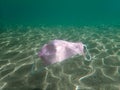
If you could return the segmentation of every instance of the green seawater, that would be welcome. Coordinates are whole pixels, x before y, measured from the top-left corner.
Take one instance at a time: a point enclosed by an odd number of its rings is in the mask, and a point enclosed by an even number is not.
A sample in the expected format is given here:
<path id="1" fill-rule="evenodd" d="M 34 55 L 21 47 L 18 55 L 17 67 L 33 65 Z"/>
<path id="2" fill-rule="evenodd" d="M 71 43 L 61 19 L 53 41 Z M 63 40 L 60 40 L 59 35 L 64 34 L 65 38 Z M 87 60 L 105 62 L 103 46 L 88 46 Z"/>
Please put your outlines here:
<path id="1" fill-rule="evenodd" d="M 120 1 L 118 0 L 22 0 L 18 1 L 14 0 L 10 1 L 11 0 L 0 0 L 0 23 L 3 24 L 12 24 L 37 25 L 41 24 L 44 25 L 83 25 L 87 25 L 112 24 L 112 25 L 115 24 L 115 25 L 120 23 L 120 17 L 119 19 L 120 13 Z"/>
<path id="2" fill-rule="evenodd" d="M 0 0 L 0 90 L 120 90 L 120 17 L 119 19 L 120 13 L 120 0 L 58 0 L 13 0 Z M 45 44 L 52 40 L 56 39 L 64 40 L 72 42 L 81 42 L 86 45 L 91 56 L 91 61 L 84 60 L 83 56 L 77 55 L 62 62 L 53 64 L 45 67 L 41 59 L 39 58 L 38 53 L 43 46 Z M 34 73 L 31 73 L 31 70 L 35 60 L 36 61 L 35 68 L 36 69 Z M 36 71 L 41 70 L 42 71 Z"/>

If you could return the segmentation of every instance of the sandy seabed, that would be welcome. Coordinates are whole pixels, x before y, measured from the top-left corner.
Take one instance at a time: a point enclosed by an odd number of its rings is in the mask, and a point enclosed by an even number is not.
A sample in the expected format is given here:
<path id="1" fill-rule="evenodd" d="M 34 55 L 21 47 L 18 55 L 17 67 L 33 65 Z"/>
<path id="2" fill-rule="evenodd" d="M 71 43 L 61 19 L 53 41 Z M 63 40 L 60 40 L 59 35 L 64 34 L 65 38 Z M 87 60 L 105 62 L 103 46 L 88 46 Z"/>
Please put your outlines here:
<path id="1" fill-rule="evenodd" d="M 112 26 L 90 27 L 86 26 L 82 27 L 60 27 L 62 26 L 54 27 L 26 27 L 20 26 L 22 27 L 11 28 L 13 27 L 5 28 L 5 31 L 0 32 L 0 90 L 120 90 L 120 28 Z M 48 66 L 48 70 L 44 70 L 44 68 L 42 71 L 38 72 L 31 73 L 31 69 L 35 59 L 37 62 L 36 68 L 44 66 L 43 65 L 40 59 L 37 55 L 40 49 L 44 44 L 50 42 L 48 41 L 53 40 L 55 39 L 59 39 L 76 42 L 82 42 L 87 45 L 89 51 L 92 57 L 92 61 L 85 61 L 83 57 L 81 56 L 77 56 L 64 61 L 60 63 L 58 63 Z"/>

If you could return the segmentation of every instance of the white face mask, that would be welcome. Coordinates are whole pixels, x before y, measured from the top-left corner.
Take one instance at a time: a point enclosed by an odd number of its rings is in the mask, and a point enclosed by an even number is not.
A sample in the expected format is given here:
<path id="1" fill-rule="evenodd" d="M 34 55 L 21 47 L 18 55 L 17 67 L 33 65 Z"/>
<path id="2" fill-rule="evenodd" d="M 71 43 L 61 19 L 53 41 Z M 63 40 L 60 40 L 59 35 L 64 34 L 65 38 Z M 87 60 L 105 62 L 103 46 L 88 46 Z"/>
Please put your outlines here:
<path id="1" fill-rule="evenodd" d="M 38 54 L 40 58 L 41 58 L 44 63 L 44 65 L 49 66 L 47 65 L 53 64 L 59 62 L 61 62 L 74 56 L 78 54 L 79 55 L 83 55 L 85 60 L 90 61 L 91 61 L 91 56 L 87 48 L 87 46 L 80 42 L 78 43 L 70 42 L 62 40 L 54 40 L 50 42 L 49 43 L 44 45 Z M 32 70 L 35 68 L 35 64 L 37 63 L 34 63 Z"/>

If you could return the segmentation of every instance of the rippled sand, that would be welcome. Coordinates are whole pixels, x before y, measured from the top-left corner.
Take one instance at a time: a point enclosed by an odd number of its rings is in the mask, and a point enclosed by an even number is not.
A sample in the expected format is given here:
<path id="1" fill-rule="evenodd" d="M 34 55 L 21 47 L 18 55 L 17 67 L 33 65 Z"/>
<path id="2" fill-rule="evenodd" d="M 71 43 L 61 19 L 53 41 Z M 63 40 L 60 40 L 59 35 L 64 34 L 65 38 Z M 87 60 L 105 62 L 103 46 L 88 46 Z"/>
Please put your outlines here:
<path id="1" fill-rule="evenodd" d="M 0 34 L 0 90 L 120 90 L 120 28 L 112 27 L 108 27 L 103 26 L 99 27 L 78 27 L 80 28 L 74 27 L 19 27 L 13 28 L 11 27 L 4 29 L 8 31 L 2 32 Z M 43 70 L 40 72 L 36 72 L 31 74 L 31 70 L 34 60 L 36 60 L 39 65 L 37 65 L 37 67 L 41 67 L 43 66 L 41 61 L 37 54 L 39 50 L 44 44 L 53 39 L 60 39 L 77 42 L 80 41 L 87 45 L 92 57 L 92 61 L 85 61 L 83 57 L 81 56 L 77 56 L 63 62 L 54 64 L 47 67 L 49 69 L 47 70 Z"/>

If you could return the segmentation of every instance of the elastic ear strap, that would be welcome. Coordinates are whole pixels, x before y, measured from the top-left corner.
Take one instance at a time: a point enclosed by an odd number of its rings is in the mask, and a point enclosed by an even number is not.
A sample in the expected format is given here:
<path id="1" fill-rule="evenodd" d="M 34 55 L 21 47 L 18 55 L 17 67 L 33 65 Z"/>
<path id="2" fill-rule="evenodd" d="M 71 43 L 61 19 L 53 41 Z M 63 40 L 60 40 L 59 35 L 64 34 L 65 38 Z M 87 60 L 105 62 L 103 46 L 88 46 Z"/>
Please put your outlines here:
<path id="1" fill-rule="evenodd" d="M 88 50 L 86 45 L 83 46 L 85 47 L 88 57 L 89 55 L 89 60 L 86 56 L 85 54 L 85 60 L 90 61 L 91 61 L 91 56 Z"/>
<path id="2" fill-rule="evenodd" d="M 44 70 L 48 70 L 48 68 L 46 67 L 40 66 L 42 67 L 36 68 L 37 65 L 37 61 L 36 60 L 32 58 L 33 62 L 34 61 L 32 66 L 30 74 L 32 75 L 36 73 L 38 73 Z"/>
<path id="3" fill-rule="evenodd" d="M 32 75 L 35 71 L 35 66 L 36 62 L 34 58 L 33 61 L 34 61 L 31 69 L 31 70 Z"/>

